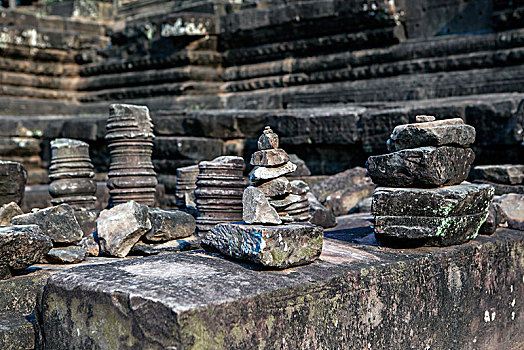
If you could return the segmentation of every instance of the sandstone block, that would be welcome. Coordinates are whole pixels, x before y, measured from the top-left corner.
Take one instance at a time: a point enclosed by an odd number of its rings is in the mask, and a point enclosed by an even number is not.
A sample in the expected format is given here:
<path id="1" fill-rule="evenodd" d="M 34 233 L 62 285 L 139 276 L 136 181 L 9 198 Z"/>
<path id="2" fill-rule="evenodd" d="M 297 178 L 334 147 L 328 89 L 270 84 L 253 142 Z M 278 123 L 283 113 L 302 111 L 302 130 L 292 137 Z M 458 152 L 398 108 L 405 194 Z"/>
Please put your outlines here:
<path id="1" fill-rule="evenodd" d="M 312 193 L 307 194 L 310 206 L 309 211 L 310 218 L 309 222 L 315 225 L 325 228 L 335 227 L 337 225 L 336 218 L 332 211 L 328 209 L 320 203 Z"/>
<path id="2" fill-rule="evenodd" d="M 151 230 L 147 232 L 144 236 L 146 240 L 157 242 L 169 241 L 174 239 L 188 237 L 194 233 L 196 228 L 196 222 L 193 216 L 185 212 L 176 210 L 177 211 L 171 211 L 154 208 L 149 208 L 149 214 L 151 222 Z"/>
<path id="3" fill-rule="evenodd" d="M 14 202 L 20 205 L 24 195 L 24 192 L 27 179 L 27 172 L 21 163 L 8 161 L 0 161 L 0 193 L 2 194 L 0 197 L 0 206 L 12 202 Z"/>
<path id="4" fill-rule="evenodd" d="M 254 187 L 248 187 L 244 192 L 242 201 L 243 205 L 243 221 L 249 224 L 281 224 L 282 222 L 277 212 L 270 204 L 263 192 Z"/>
<path id="5" fill-rule="evenodd" d="M 250 164 L 256 166 L 277 166 L 282 165 L 290 161 L 290 156 L 282 149 L 270 149 L 258 151 L 253 154 L 251 158 Z"/>
<path id="6" fill-rule="evenodd" d="M 477 180 L 481 180 L 488 181 L 500 184 L 513 185 L 519 185 L 524 183 L 524 165 L 517 165 L 508 164 L 504 165 L 491 165 L 475 166 L 471 171 L 470 178 Z"/>
<path id="7" fill-rule="evenodd" d="M 270 197 L 281 196 L 290 193 L 292 187 L 290 182 L 287 178 L 283 177 L 279 177 L 268 181 L 255 183 L 254 186 L 263 193 L 266 197 Z"/>

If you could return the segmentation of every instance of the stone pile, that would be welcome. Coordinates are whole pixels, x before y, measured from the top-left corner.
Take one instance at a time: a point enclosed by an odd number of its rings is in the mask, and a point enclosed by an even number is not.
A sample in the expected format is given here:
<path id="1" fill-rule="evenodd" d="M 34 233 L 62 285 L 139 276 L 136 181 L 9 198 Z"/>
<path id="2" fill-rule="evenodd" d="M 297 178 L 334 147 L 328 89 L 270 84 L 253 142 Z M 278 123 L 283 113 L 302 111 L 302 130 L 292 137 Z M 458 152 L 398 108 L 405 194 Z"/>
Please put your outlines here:
<path id="1" fill-rule="evenodd" d="M 53 205 L 67 204 L 76 210 L 94 210 L 96 199 L 95 195 L 96 191 L 96 184 L 93 180 L 94 174 L 94 169 L 89 154 L 89 144 L 78 140 L 61 138 L 51 141 L 51 163 L 49 169 L 49 192 L 52 198 L 51 201 Z"/>
<path id="2" fill-rule="evenodd" d="M 247 180 L 243 174 L 245 166 L 244 161 L 241 157 L 233 156 L 222 156 L 210 161 L 203 161 L 199 163 L 199 174 L 197 178 L 195 194 L 197 208 L 198 212 L 197 221 L 198 234 L 202 237 L 218 223 L 236 222 L 242 220 L 242 197 L 244 189 L 247 187 Z"/>
<path id="3" fill-rule="evenodd" d="M 111 204 L 120 204 L 133 200 L 144 205 L 153 206 L 155 202 L 156 186 L 158 182 L 151 159 L 153 146 L 153 126 L 148 108 L 144 106 L 140 106 L 121 104 L 111 104 L 110 109 L 110 114 L 107 120 L 107 129 L 106 138 L 111 158 L 107 185 L 109 189 Z"/>
<path id="4" fill-rule="evenodd" d="M 195 191 L 197 187 L 196 183 L 199 172 L 199 168 L 197 164 L 192 166 L 182 167 L 177 169 L 177 175 L 175 195 L 176 199 L 176 204 L 178 208 L 189 208 L 196 207 L 194 191 Z"/>
<path id="5" fill-rule="evenodd" d="M 488 208 L 493 198 L 494 190 L 490 185 L 464 183 L 474 159 L 474 154 L 470 146 L 475 141 L 475 129 L 459 119 L 453 119 L 434 121 L 434 117 L 417 117 L 417 123 L 396 126 L 388 141 L 388 149 L 393 153 L 369 157 L 367 164 L 368 172 L 375 184 L 379 185 L 373 194 L 372 212 L 375 217 L 375 237 L 382 245 L 405 246 L 417 246 L 421 245 L 444 246 L 463 243 L 475 238 L 488 213 Z"/>
<path id="6" fill-rule="evenodd" d="M 270 268 L 283 268 L 310 263 L 316 259 L 321 253 L 323 240 L 323 228 L 306 223 L 300 223 L 296 221 L 306 221 L 310 218 L 309 213 L 310 206 L 307 195 L 309 188 L 303 181 L 292 183 L 284 176 L 296 170 L 296 166 L 290 161 L 287 153 L 279 147 L 279 137 L 267 126 L 258 141 L 259 151 L 255 152 L 251 159 L 251 164 L 255 166 L 249 177 L 254 183 L 244 190 L 242 199 L 244 223 L 218 224 L 208 233 L 202 243 L 204 247 L 211 247 L 230 257 L 249 261 L 258 265 Z"/>

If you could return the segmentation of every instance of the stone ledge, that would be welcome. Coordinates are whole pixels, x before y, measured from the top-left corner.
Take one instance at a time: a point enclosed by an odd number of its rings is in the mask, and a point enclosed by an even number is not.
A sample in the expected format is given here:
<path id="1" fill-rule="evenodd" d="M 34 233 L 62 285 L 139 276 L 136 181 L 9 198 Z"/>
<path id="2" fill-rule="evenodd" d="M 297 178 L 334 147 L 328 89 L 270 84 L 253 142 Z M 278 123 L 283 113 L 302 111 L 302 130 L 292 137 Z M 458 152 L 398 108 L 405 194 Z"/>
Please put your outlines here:
<path id="1" fill-rule="evenodd" d="M 523 301 L 524 246 L 521 232 L 502 228 L 491 237 L 481 237 L 467 244 L 444 248 L 423 248 L 408 250 L 395 250 L 376 247 L 368 238 L 370 229 L 347 223 L 340 228 L 327 233 L 325 241 L 323 255 L 318 263 L 277 272 L 259 271 L 250 265 L 245 265 L 201 252 L 172 254 L 146 258 L 132 259 L 101 265 L 75 268 L 52 276 L 49 280 L 44 294 L 42 316 L 46 347 L 54 349 L 107 348 L 175 348 L 179 349 L 204 348 L 361 348 L 516 348 L 524 342 Z M 355 245 L 352 241 L 367 242 L 371 245 Z"/>

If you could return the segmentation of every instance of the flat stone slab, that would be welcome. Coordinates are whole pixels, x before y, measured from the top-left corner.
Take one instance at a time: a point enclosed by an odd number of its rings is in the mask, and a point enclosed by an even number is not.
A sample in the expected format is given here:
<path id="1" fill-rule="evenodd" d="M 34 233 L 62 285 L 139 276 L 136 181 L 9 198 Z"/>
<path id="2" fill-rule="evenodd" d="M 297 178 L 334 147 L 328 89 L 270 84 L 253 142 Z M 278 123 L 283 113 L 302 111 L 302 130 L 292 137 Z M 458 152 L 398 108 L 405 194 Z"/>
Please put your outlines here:
<path id="1" fill-rule="evenodd" d="M 480 213 L 487 210 L 493 198 L 494 190 L 492 186 L 466 183 L 460 185 L 443 187 L 430 189 L 379 187 L 373 192 L 373 202 L 372 206 L 373 214 L 379 216 L 413 216 L 442 217 L 466 215 Z"/>
<path id="2" fill-rule="evenodd" d="M 216 225 L 206 236 L 202 242 L 203 247 L 211 247 L 230 257 L 247 261 L 264 267 L 281 269 L 310 263 L 316 260 L 322 251 L 323 230 L 321 227 L 309 224 L 291 224 L 275 226 L 249 225 L 232 223 Z"/>
<path id="3" fill-rule="evenodd" d="M 330 230 L 330 235 L 339 239 L 325 238 L 322 254 L 316 263 L 280 271 L 261 270 L 202 251 L 123 260 L 101 265 L 78 266 L 53 275 L 48 281 L 42 301 L 43 332 L 48 349 L 123 348 L 150 349 L 197 349 L 282 348 L 284 343 L 288 349 L 419 349 L 429 346 L 434 349 L 518 349 L 524 340 L 524 288 L 522 281 L 524 245 L 522 232 L 501 228 L 493 236 L 479 236 L 473 241 L 459 246 L 395 250 L 351 242 L 362 241 L 359 227 Z"/>
<path id="4" fill-rule="evenodd" d="M 465 180 L 469 173 L 471 165 L 475 159 L 475 155 L 472 149 L 468 148 L 463 148 L 443 146 L 441 147 L 423 147 L 403 150 L 383 155 L 369 157 L 366 164 L 369 175 L 375 184 L 379 185 L 395 187 L 403 187 L 418 186 L 429 187 L 459 184 Z"/>
<path id="5" fill-rule="evenodd" d="M 477 180 L 482 180 L 489 181 L 501 184 L 514 185 L 519 185 L 524 183 L 524 165 L 518 164 L 507 164 L 503 165 L 491 165 L 475 166 L 471 171 L 470 178 Z"/>
<path id="6" fill-rule="evenodd" d="M 488 216 L 487 210 L 486 212 L 469 215 L 442 217 L 400 216 L 375 216 L 375 223 L 374 230 L 377 241 L 382 245 L 398 247 L 415 246 L 446 246 L 465 243 L 476 237 L 480 228 Z"/>
<path id="7" fill-rule="evenodd" d="M 418 123 L 399 125 L 394 129 L 388 141 L 388 149 L 391 151 L 397 151 L 405 149 L 427 146 L 438 146 L 451 145 L 466 148 L 474 143 L 476 134 L 474 126 L 466 125 L 462 119 L 457 118 L 442 120 Z"/>

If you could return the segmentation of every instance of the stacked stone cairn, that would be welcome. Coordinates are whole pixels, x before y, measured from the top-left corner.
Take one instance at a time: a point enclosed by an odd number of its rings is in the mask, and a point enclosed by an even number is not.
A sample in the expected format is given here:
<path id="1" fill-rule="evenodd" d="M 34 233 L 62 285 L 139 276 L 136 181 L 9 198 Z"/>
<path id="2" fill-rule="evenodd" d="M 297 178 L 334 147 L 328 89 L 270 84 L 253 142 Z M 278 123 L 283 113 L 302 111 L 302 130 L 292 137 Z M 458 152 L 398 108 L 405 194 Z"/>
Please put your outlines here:
<path id="1" fill-rule="evenodd" d="M 96 199 L 95 195 L 96 191 L 96 184 L 92 179 L 94 176 L 94 169 L 89 154 L 89 144 L 78 140 L 60 138 L 51 142 L 51 163 L 49 169 L 49 180 L 50 178 L 49 192 L 52 198 L 51 202 L 55 205 L 64 204 L 68 204 L 76 210 L 94 210 Z"/>
<path id="2" fill-rule="evenodd" d="M 242 220 L 242 194 L 248 183 L 243 174 L 245 168 L 245 164 L 243 158 L 235 156 L 223 156 L 210 161 L 203 161 L 198 164 L 199 174 L 197 178 L 195 194 L 197 208 L 198 212 L 197 221 L 198 235 L 202 237 L 218 223 L 222 223 L 233 222 Z"/>
<path id="3" fill-rule="evenodd" d="M 199 168 L 197 164 L 192 166 L 177 168 L 177 177 L 175 194 L 176 200 L 176 204 L 178 208 L 192 208 L 196 207 L 194 190 L 195 191 L 197 187 L 196 183 L 199 172 Z"/>
<path id="4" fill-rule="evenodd" d="M 310 263 L 317 259 L 321 252 L 323 241 L 323 229 L 318 226 L 296 221 L 307 221 L 309 217 L 309 204 L 307 194 L 307 185 L 299 180 L 294 187 L 285 176 L 296 170 L 296 166 L 289 161 L 289 157 L 285 151 L 278 148 L 279 144 L 278 136 L 267 126 L 258 142 L 259 151 L 254 153 L 250 163 L 255 166 L 250 175 L 253 184 L 244 190 L 242 201 L 243 205 L 243 217 L 244 223 L 229 223 L 216 225 L 206 236 L 202 243 L 204 247 L 218 250 L 227 256 L 247 261 L 268 268 L 275 268 L 280 269 Z"/>
<path id="5" fill-rule="evenodd" d="M 445 246 L 464 243 L 476 237 L 488 214 L 488 210 L 494 194 L 494 188 L 489 185 L 463 182 L 467 177 L 474 159 L 474 153 L 470 146 L 475 141 L 475 129 L 458 118 L 437 121 L 431 116 L 417 116 L 417 123 L 400 125 L 395 128 L 388 141 L 389 154 L 369 157 L 366 165 L 371 178 L 378 186 L 373 194 L 372 211 L 375 218 L 375 236 L 379 244 L 393 246 Z"/>
<path id="6" fill-rule="evenodd" d="M 121 104 L 112 104 L 109 109 L 110 114 L 106 124 L 107 129 L 106 138 L 111 158 L 107 185 L 109 189 L 111 205 L 121 204 L 132 200 L 144 205 L 153 206 L 155 202 L 156 187 L 158 182 L 151 159 L 153 146 L 153 126 L 148 108 L 144 106 L 140 106 Z"/>

